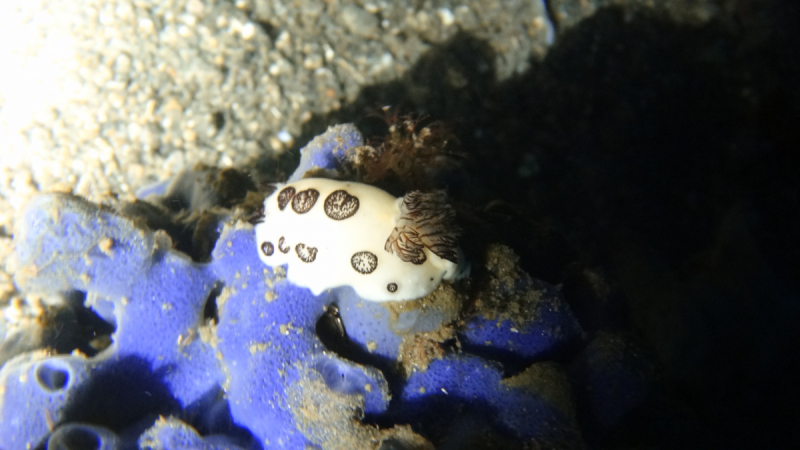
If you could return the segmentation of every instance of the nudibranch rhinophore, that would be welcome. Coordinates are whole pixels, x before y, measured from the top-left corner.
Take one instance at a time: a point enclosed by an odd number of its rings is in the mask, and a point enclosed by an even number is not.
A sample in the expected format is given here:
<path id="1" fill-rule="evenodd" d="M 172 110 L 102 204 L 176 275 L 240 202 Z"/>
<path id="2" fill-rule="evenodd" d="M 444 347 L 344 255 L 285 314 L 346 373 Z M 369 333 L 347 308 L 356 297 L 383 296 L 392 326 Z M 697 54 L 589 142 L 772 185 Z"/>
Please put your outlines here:
<path id="1" fill-rule="evenodd" d="M 269 266 L 288 265 L 287 276 L 290 282 L 308 288 L 317 296 L 327 289 L 350 285 L 362 299 L 373 301 L 397 301 L 421 298 L 433 291 L 443 279 L 450 280 L 456 275 L 459 257 L 457 245 L 458 229 L 454 223 L 454 210 L 446 204 L 443 192 L 427 193 L 413 191 L 398 199 L 381 189 L 362 183 L 310 178 L 279 186 L 264 202 L 263 213 L 255 225 L 257 249 L 261 260 Z"/>

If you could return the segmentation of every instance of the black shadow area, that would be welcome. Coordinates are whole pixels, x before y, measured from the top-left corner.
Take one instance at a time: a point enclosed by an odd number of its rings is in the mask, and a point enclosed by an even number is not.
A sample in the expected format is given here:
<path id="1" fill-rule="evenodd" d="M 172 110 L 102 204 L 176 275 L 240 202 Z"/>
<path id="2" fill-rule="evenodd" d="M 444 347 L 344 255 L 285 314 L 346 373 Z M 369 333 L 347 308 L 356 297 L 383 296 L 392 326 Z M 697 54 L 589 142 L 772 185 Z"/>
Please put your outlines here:
<path id="1" fill-rule="evenodd" d="M 76 400 L 67 404 L 64 416 L 64 422 L 82 422 L 104 426 L 118 433 L 132 426 L 140 426 L 144 431 L 160 414 L 166 417 L 180 413 L 180 404 L 171 394 L 168 387 L 164 384 L 163 377 L 167 369 L 157 372 L 153 371 L 149 362 L 134 356 L 127 356 L 114 361 L 105 362 L 93 372 L 90 380 L 82 387 L 83 391 L 73 396 Z"/>
<path id="2" fill-rule="evenodd" d="M 658 13 L 605 7 L 561 34 L 543 61 L 533 61 L 528 72 L 501 82 L 494 79 L 494 55 L 486 43 L 463 33 L 423 57 L 401 81 L 367 87 L 356 101 L 333 114 L 310 120 L 301 143 L 335 123 L 355 122 L 367 136 L 380 134 L 383 125 L 366 113 L 388 103 L 417 115 L 427 115 L 451 125 L 468 159 L 466 176 L 450 190 L 455 201 L 470 205 L 477 219 L 468 234 L 470 242 L 500 240 L 514 247 L 529 274 L 569 289 L 575 267 L 599 269 L 611 291 L 614 314 L 626 316 L 594 321 L 592 298 L 573 305 L 591 333 L 626 323 L 648 342 L 663 365 L 668 399 L 650 402 L 610 431 L 586 438 L 596 447 L 607 448 L 697 443 L 705 448 L 785 447 L 800 444 L 800 433 L 792 420 L 800 415 L 800 366 L 793 343 L 800 341 L 800 244 L 800 166 L 797 155 L 800 144 L 800 40 L 797 35 L 798 5 L 789 1 L 729 1 L 717 17 L 703 24 L 684 24 Z"/>

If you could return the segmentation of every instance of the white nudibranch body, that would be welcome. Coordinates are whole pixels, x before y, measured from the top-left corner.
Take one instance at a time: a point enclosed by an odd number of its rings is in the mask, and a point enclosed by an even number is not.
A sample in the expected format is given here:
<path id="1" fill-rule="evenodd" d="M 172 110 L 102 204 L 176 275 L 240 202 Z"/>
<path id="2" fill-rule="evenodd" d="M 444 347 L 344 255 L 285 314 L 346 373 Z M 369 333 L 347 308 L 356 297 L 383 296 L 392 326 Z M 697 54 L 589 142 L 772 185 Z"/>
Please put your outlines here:
<path id="1" fill-rule="evenodd" d="M 444 194 L 411 192 L 397 199 L 381 189 L 360 183 L 310 178 L 280 186 L 264 201 L 263 216 L 255 227 L 257 249 L 261 260 L 269 266 L 288 265 L 287 276 L 290 282 L 308 288 L 317 296 L 327 289 L 350 285 L 362 299 L 373 301 L 397 301 L 421 298 L 434 290 L 443 279 L 452 279 L 457 273 L 458 253 L 456 242 L 458 230 L 453 223 L 454 213 L 444 202 Z"/>

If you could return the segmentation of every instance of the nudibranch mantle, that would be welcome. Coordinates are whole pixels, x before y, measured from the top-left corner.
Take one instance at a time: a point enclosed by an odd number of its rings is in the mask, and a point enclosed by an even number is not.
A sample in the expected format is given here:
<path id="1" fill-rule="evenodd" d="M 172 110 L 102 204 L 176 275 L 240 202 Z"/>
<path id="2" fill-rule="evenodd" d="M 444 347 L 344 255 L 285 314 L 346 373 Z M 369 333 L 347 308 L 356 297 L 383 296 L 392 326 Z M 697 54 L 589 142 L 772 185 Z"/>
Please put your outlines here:
<path id="1" fill-rule="evenodd" d="M 457 227 L 453 224 L 454 212 L 444 201 L 444 194 L 413 191 L 398 199 L 381 189 L 365 184 L 315 178 L 310 178 L 278 186 L 275 192 L 264 200 L 262 215 L 255 224 L 257 250 L 261 260 L 269 266 L 288 265 L 287 276 L 290 282 L 309 289 L 317 296 L 327 289 L 350 285 L 362 299 L 373 301 L 397 301 L 418 299 L 430 293 L 444 280 L 451 280 L 456 275 L 458 266 Z"/>

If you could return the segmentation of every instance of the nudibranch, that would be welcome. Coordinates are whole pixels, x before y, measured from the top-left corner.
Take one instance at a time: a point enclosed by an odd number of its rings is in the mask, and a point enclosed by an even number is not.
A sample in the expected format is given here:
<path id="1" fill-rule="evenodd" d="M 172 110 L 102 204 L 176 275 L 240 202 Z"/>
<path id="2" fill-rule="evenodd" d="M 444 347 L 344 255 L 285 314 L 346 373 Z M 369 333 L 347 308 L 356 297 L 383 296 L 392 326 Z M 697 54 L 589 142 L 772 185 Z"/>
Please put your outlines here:
<path id="1" fill-rule="evenodd" d="M 365 184 L 316 178 L 310 178 L 278 186 L 274 193 L 265 199 L 262 212 L 257 219 L 255 227 L 257 250 L 262 261 L 269 266 L 287 265 L 287 278 L 294 284 L 308 288 L 317 296 L 327 289 L 350 285 L 362 299 L 373 301 L 397 301 L 421 298 L 433 291 L 443 279 L 451 281 L 457 274 L 459 255 L 457 244 L 458 230 L 454 223 L 454 210 L 446 204 L 443 192 L 427 193 L 412 191 L 399 199 L 378 188 Z"/>

